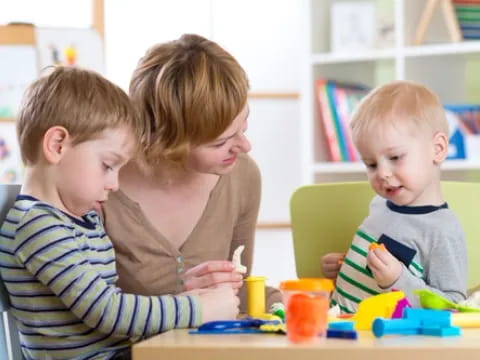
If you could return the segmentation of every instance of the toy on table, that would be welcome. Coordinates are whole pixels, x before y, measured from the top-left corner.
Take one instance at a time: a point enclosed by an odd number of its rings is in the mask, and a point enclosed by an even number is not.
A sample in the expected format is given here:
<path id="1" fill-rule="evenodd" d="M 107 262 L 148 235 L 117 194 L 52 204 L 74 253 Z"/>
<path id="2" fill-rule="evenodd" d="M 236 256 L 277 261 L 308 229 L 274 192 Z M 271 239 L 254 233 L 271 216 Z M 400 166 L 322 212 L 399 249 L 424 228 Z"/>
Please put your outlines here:
<path id="1" fill-rule="evenodd" d="M 345 339 L 356 340 L 358 337 L 358 333 L 354 329 L 354 321 L 340 321 L 336 322 L 329 322 L 326 337 L 329 338 Z"/>
<path id="2" fill-rule="evenodd" d="M 190 331 L 191 334 L 234 334 L 257 333 L 276 333 L 285 334 L 286 332 L 284 321 L 277 315 L 265 313 L 265 286 L 263 277 L 247 277 L 247 284 L 252 283 L 248 290 L 248 311 L 249 315 L 258 313 L 258 317 L 249 317 L 242 319 L 236 320 L 214 321 L 205 323 L 199 326 L 198 329 Z"/>
<path id="3" fill-rule="evenodd" d="M 337 330 L 354 330 L 354 321 L 339 321 L 337 322 L 330 322 L 328 325 L 328 329 Z"/>
<path id="4" fill-rule="evenodd" d="M 261 317 L 265 315 L 265 277 L 259 276 L 250 276 L 245 279 L 247 290 L 247 314 L 251 317 L 256 318 Z M 244 245 L 241 245 L 235 249 L 232 256 L 232 262 L 235 267 L 235 271 L 245 274 L 247 272 L 247 268 L 241 264 L 241 255 L 244 249 Z"/>
<path id="5" fill-rule="evenodd" d="M 280 287 L 286 307 L 286 316 L 287 336 L 290 341 L 296 343 L 302 343 L 314 341 L 319 336 L 324 336 L 326 333 L 328 312 L 329 298 L 330 293 L 333 289 L 333 282 L 329 279 L 324 279 L 306 278 L 308 279 L 290 280 L 281 282 Z"/>
<path id="6" fill-rule="evenodd" d="M 455 303 L 434 292 L 427 289 L 420 289 L 412 291 L 420 297 L 419 298 L 421 304 L 423 308 L 441 310 L 456 310 L 460 312 L 480 312 L 480 308 L 475 308 L 460 304 Z"/>
<path id="7" fill-rule="evenodd" d="M 393 318 L 401 318 L 406 308 L 412 307 L 402 291 L 393 291 L 391 292 L 379 294 L 365 299 L 361 301 L 355 314 L 346 314 L 335 316 L 331 316 L 329 320 L 329 328 L 336 331 L 327 332 L 327 337 L 356 339 L 357 336 L 354 330 L 371 330 L 375 319 L 380 318 L 388 319 Z M 343 325 L 343 321 L 352 325 Z"/>
<path id="8" fill-rule="evenodd" d="M 265 313 L 265 277 L 261 276 L 250 276 L 245 279 L 247 290 L 247 314 L 251 317 L 262 317 Z"/>
<path id="9" fill-rule="evenodd" d="M 354 340 L 358 339 L 358 335 L 357 331 L 353 330 L 345 330 L 327 329 L 326 336 L 327 338 L 346 339 L 350 340 Z"/>
<path id="10" fill-rule="evenodd" d="M 271 332 L 260 329 L 264 326 L 274 326 L 281 325 L 282 322 L 279 320 L 269 320 L 250 318 L 245 318 L 238 320 L 212 321 L 200 325 L 197 329 L 189 331 L 190 334 L 235 334 L 256 333 Z"/>
<path id="11" fill-rule="evenodd" d="M 460 328 L 456 326 L 452 326 L 451 316 L 451 312 L 447 311 L 432 310 L 428 309 L 408 308 L 404 312 L 404 317 L 401 319 L 392 319 L 376 318 L 373 323 L 372 330 L 376 337 L 380 337 L 391 334 L 402 335 L 419 335 L 442 336 L 457 336 L 461 334 Z"/>
<path id="12" fill-rule="evenodd" d="M 397 318 L 402 318 L 403 316 L 404 310 L 407 308 L 411 308 L 412 306 L 406 297 L 404 297 L 398 301 L 393 312 L 391 316 L 392 319 Z"/>
<path id="13" fill-rule="evenodd" d="M 244 245 L 241 245 L 237 247 L 233 253 L 232 258 L 232 263 L 233 263 L 235 267 L 235 271 L 244 274 L 248 271 L 247 270 L 246 266 L 242 265 L 241 262 L 241 255 L 245 247 Z"/>
<path id="14" fill-rule="evenodd" d="M 396 311 L 398 302 L 406 297 L 402 291 L 393 291 L 391 292 L 379 294 L 365 299 L 360 302 L 358 308 L 357 313 L 354 314 L 352 318 L 355 322 L 355 330 L 371 330 L 373 321 L 378 317 L 385 318 L 391 318 Z"/>
<path id="15" fill-rule="evenodd" d="M 463 328 L 480 328 L 480 313 L 466 312 L 464 313 L 452 313 L 451 315 L 451 319 L 452 325 L 457 326 Z"/>
<path id="16" fill-rule="evenodd" d="M 270 313 L 274 315 L 279 317 L 282 321 L 285 321 L 286 316 L 285 313 L 285 305 L 282 303 L 276 302 L 278 303 L 273 303 L 270 308 Z"/>
<path id="17" fill-rule="evenodd" d="M 265 277 L 259 276 L 248 276 L 245 280 L 247 288 L 247 313 L 250 317 L 257 318 L 270 319 L 272 314 L 267 314 L 265 310 Z M 234 250 L 232 257 L 232 262 L 235 267 L 235 271 L 245 274 L 247 272 L 247 268 L 241 264 L 241 255 L 244 249 L 244 245 L 241 245 Z M 280 303 L 276 303 L 276 308 L 271 312 L 283 321 L 285 316 L 284 311 L 284 306 Z M 282 310 L 284 314 L 280 314 Z"/>

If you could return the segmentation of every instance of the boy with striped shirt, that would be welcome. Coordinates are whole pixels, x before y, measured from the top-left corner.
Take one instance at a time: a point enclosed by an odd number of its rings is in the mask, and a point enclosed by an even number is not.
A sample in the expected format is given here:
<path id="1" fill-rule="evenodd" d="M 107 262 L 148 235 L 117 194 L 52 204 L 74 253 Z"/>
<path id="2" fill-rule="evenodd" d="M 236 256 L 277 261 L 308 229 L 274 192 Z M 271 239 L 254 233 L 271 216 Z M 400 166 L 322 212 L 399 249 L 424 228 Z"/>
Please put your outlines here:
<path id="1" fill-rule="evenodd" d="M 466 246 L 463 231 L 455 214 L 450 210 L 442 195 L 440 180 L 440 166 L 448 152 L 448 125 L 443 108 L 437 96 L 426 87 L 410 81 L 398 81 L 376 88 L 361 102 L 352 119 L 351 126 L 353 139 L 367 170 L 368 179 L 377 196 L 371 201 L 369 214 L 357 230 L 350 248 L 346 254 L 329 253 L 322 258 L 322 268 L 325 275 L 336 279 L 336 288 L 332 296 L 332 304 L 338 304 L 343 312 L 354 313 L 361 300 L 370 296 L 396 289 L 404 291 L 409 301 L 415 306 L 420 306 L 418 298 L 412 291 L 416 289 L 429 289 L 455 302 L 463 301 L 466 296 L 467 266 Z"/>
<path id="2" fill-rule="evenodd" d="M 203 321 L 236 318 L 239 301 L 230 287 L 176 296 L 140 296 L 124 293 L 114 285 L 117 279 L 114 250 L 98 215 L 91 209 L 99 208 L 110 192 L 118 189 L 118 171 L 138 150 L 144 127 L 136 115 L 128 97 L 122 90 L 96 73 L 73 68 L 57 67 L 49 75 L 42 77 L 32 84 L 26 92 L 17 122 L 17 132 L 25 168 L 25 177 L 20 194 L 7 216 L 0 233 L 0 271 L 9 293 L 13 314 L 17 321 L 24 355 L 28 359 L 129 359 L 129 347 L 134 342 L 172 328 L 197 326 Z"/>

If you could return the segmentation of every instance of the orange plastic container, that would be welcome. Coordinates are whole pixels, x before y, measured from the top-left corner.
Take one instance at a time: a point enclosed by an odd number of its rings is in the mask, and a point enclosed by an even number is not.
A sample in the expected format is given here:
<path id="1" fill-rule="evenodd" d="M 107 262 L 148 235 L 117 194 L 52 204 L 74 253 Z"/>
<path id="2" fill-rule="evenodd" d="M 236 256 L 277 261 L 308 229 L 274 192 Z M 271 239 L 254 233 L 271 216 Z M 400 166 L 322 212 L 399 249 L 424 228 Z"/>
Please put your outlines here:
<path id="1" fill-rule="evenodd" d="M 305 343 L 314 341 L 319 336 L 324 336 L 327 328 L 327 318 L 329 306 L 329 300 L 330 294 L 334 287 L 333 283 L 330 279 L 316 278 L 305 278 L 297 280 L 290 280 L 281 282 L 280 287 L 283 296 L 283 300 L 286 310 L 286 316 L 287 336 L 290 341 L 294 343 Z"/>

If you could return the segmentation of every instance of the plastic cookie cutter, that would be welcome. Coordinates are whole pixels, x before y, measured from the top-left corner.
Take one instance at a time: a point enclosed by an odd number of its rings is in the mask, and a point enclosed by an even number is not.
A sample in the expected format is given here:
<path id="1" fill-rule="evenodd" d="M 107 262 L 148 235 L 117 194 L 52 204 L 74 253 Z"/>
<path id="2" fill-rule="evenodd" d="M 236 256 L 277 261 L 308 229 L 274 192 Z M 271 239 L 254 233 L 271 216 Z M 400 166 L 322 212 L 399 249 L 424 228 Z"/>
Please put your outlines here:
<path id="1" fill-rule="evenodd" d="M 421 302 L 422 307 L 429 309 L 442 310 L 456 310 L 460 312 L 480 312 L 480 308 L 476 308 L 464 305 L 457 304 L 442 296 L 427 289 L 418 289 L 412 291 L 419 296 L 420 304 Z"/>
<path id="2" fill-rule="evenodd" d="M 205 323 L 201 325 L 195 330 L 188 331 L 191 334 L 236 334 L 261 333 L 266 331 L 259 329 L 263 325 L 280 325 L 282 322 L 279 320 L 266 320 L 254 318 L 246 318 L 239 320 L 235 320 L 213 321 Z"/>
<path id="3" fill-rule="evenodd" d="M 247 268 L 243 265 L 241 263 L 241 255 L 245 247 L 244 245 L 239 245 L 241 246 L 237 247 L 233 253 L 232 258 L 232 263 L 233 263 L 235 267 L 235 271 L 244 274 L 247 272 Z"/>

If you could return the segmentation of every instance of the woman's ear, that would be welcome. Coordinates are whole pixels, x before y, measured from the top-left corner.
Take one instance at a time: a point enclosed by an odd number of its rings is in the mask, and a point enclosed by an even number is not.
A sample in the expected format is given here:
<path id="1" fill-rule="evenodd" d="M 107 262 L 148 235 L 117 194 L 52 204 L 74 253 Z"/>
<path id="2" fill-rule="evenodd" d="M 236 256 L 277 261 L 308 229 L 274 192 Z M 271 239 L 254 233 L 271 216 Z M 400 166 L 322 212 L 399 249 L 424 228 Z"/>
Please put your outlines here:
<path id="1" fill-rule="evenodd" d="M 54 164 L 58 163 L 62 156 L 66 147 L 70 141 L 69 133 L 64 127 L 60 126 L 53 126 L 47 130 L 43 138 L 42 147 L 43 153 L 48 163 Z"/>
<path id="2" fill-rule="evenodd" d="M 448 150 L 449 142 L 448 138 L 446 134 L 442 132 L 439 132 L 434 135 L 433 141 L 434 151 L 434 162 L 435 164 L 439 164 L 443 162 L 446 158 L 448 154 Z"/>

